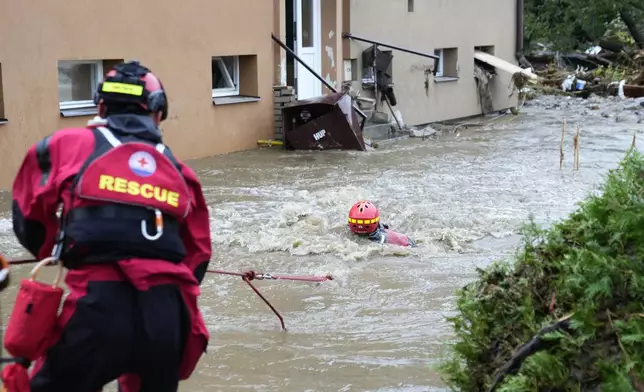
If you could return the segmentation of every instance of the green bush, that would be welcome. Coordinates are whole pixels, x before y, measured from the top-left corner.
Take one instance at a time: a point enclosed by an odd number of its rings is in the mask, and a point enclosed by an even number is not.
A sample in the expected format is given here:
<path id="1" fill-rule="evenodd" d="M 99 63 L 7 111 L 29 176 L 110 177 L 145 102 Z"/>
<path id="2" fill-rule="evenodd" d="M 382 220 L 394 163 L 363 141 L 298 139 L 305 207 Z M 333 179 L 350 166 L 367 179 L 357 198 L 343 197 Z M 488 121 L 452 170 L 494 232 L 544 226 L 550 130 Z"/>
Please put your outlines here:
<path id="1" fill-rule="evenodd" d="M 591 195 L 566 219 L 543 231 L 532 220 L 523 230 L 523 244 L 513 261 L 496 262 L 484 270 L 478 270 L 478 279 L 459 291 L 457 303 L 458 315 L 449 319 L 456 336 L 451 355 L 441 366 L 444 381 L 454 390 L 466 392 L 489 391 L 506 363 L 511 360 L 518 348 L 528 342 L 544 328 L 567 316 L 566 326 L 542 336 L 539 350 L 522 361 L 518 371 L 508 375 L 495 388 L 495 392 L 524 391 L 609 391 L 622 392 L 643 390 L 644 368 L 644 157 L 636 151 L 630 151 L 617 169 L 609 173 L 600 195 Z"/>

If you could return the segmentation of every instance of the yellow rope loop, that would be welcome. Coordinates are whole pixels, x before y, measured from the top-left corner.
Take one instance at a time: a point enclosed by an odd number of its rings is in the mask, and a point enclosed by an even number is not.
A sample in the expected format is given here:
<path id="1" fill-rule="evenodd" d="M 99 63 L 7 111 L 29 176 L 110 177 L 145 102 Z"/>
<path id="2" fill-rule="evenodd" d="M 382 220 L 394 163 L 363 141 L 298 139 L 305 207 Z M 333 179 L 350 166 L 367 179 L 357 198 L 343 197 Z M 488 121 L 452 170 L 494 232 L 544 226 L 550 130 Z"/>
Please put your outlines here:
<path id="1" fill-rule="evenodd" d="M 49 257 L 40 261 L 32 270 L 30 274 L 30 280 L 34 282 L 36 278 L 42 267 L 52 264 L 58 263 L 58 270 L 56 278 L 52 286 L 53 288 L 57 288 L 60 284 L 62 278 L 63 272 L 63 267 L 61 262 L 54 257 Z"/>

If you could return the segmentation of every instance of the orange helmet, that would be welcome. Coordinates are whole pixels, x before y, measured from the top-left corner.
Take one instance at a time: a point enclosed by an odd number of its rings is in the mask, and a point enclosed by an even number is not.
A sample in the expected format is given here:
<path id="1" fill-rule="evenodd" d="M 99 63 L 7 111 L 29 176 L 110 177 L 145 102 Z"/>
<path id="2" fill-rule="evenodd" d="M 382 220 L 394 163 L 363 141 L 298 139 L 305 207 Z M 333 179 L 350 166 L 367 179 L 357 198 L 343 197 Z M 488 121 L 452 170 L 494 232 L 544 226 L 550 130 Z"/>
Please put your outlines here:
<path id="1" fill-rule="evenodd" d="M 349 212 L 348 223 L 349 228 L 353 233 L 360 234 L 369 234 L 377 230 L 379 221 L 380 219 L 378 209 L 369 201 L 362 200 L 352 206 Z"/>
<path id="2" fill-rule="evenodd" d="M 149 69 L 142 65 L 137 61 L 131 61 L 116 66 L 106 74 L 104 81 L 100 83 L 94 97 L 94 104 L 103 104 L 109 107 L 110 104 L 130 104 L 137 105 L 146 111 L 151 113 L 162 112 L 161 120 L 166 120 L 168 113 L 168 101 L 162 84 L 158 77 L 152 73 Z"/>

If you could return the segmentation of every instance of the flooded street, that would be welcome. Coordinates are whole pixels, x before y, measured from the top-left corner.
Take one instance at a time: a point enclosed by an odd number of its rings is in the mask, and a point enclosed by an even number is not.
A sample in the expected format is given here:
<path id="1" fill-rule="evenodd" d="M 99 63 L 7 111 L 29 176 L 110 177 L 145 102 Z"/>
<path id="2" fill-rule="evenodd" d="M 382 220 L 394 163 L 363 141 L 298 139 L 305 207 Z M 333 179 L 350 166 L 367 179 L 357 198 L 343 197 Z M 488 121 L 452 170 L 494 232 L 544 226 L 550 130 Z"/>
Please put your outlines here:
<path id="1" fill-rule="evenodd" d="M 432 367 L 444 353 L 451 334 L 444 320 L 454 309 L 454 292 L 474 276 L 474 268 L 512 254 L 520 226 L 532 212 L 539 222 L 547 223 L 564 216 L 602 180 L 602 175 L 617 164 L 631 144 L 634 131 L 644 132 L 644 124 L 624 124 L 607 117 L 586 115 L 575 109 L 548 108 L 541 105 L 523 107 L 521 115 L 471 120 L 481 124 L 426 140 L 406 139 L 370 152 L 285 152 L 276 148 L 238 153 L 190 162 L 203 182 L 206 197 L 211 207 L 214 257 L 211 268 L 235 271 L 250 269 L 262 272 L 313 275 L 331 273 L 337 280 L 320 284 L 273 281 L 256 282 L 261 291 L 283 314 L 289 332 L 280 332 L 278 319 L 239 278 L 209 274 L 202 287 L 201 303 L 212 337 L 208 351 L 192 378 L 182 384 L 181 391 L 441 391 L 445 388 Z M 416 250 L 384 246 L 353 238 L 345 232 L 348 208 L 360 199 L 370 199 L 379 208 L 383 222 L 421 242 Z M 12 237 L 7 193 L 2 201 L 6 211 L 0 223 L 3 252 L 13 257 L 25 255 Z M 572 136 L 576 124 L 581 126 L 581 170 L 572 171 Z M 4 326 L 15 294 L 17 276 L 27 274 L 28 266 L 16 270 L 13 287 L 2 295 Z M 568 119 L 564 168 L 559 170 L 559 144 L 562 118 Z"/>

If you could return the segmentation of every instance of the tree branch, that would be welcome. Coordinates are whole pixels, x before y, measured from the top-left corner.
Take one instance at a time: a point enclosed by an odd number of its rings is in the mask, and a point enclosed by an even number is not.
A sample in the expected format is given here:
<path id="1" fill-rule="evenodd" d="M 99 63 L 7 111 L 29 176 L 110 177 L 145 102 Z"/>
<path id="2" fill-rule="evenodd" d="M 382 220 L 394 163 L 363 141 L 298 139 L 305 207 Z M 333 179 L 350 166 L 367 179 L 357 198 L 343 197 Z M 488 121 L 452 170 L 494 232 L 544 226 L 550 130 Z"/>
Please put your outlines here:
<path id="1" fill-rule="evenodd" d="M 622 7 L 619 12 L 621 18 L 635 42 L 640 49 L 644 49 L 644 32 L 640 31 L 637 20 L 632 13 L 632 12 L 625 7 Z"/>

